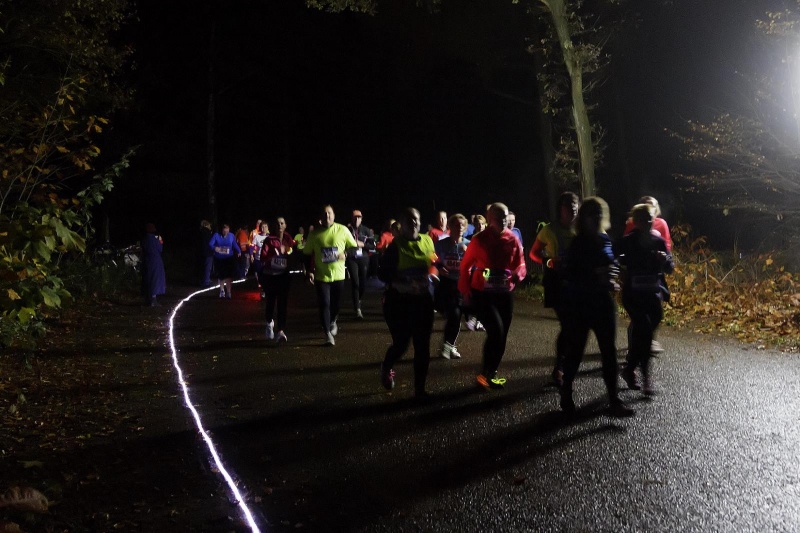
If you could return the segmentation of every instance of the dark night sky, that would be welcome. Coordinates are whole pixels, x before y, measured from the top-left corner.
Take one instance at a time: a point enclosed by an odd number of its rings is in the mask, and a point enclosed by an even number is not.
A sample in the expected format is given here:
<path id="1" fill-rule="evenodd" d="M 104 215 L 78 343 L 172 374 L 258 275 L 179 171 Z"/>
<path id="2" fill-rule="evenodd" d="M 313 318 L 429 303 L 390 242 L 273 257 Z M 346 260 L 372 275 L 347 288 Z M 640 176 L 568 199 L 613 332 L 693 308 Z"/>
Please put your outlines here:
<path id="1" fill-rule="evenodd" d="M 330 14 L 307 9 L 298 0 L 242 0 L 211 7 L 199 2 L 142 0 L 139 6 L 140 23 L 131 30 L 137 53 L 137 106 L 116 121 L 127 144 L 143 144 L 131 172 L 110 198 L 112 241 L 134 240 L 139 225 L 151 219 L 172 239 L 192 230 L 205 214 L 205 152 L 210 20 L 214 19 L 217 42 L 214 65 L 217 93 L 217 163 L 220 221 L 247 225 L 263 215 L 285 214 L 291 227 L 311 223 L 322 202 L 332 202 L 342 222 L 351 208 L 365 210 L 365 223 L 376 228 L 405 205 L 417 206 L 428 220 L 436 208 L 475 213 L 484 204 L 499 198 L 517 212 L 529 245 L 536 221 L 547 218 L 536 118 L 536 87 L 531 58 L 524 50 L 526 38 L 535 36 L 535 23 L 522 6 L 495 0 L 444 2 L 440 13 L 431 14 L 408 1 L 380 2 L 378 15 Z M 726 107 L 735 71 L 751 60 L 749 35 L 755 19 L 777 2 L 737 0 L 675 1 L 664 7 L 646 1 L 645 25 L 631 37 L 615 71 L 619 110 L 604 109 L 604 118 L 618 112 L 616 123 L 608 124 L 610 145 L 606 166 L 598 170 L 599 192 L 611 201 L 616 222 L 634 199 L 647 192 L 660 198 L 668 216 L 700 219 L 680 207 L 685 202 L 669 176 L 676 170 L 676 149 L 662 132 L 683 120 Z M 619 186 L 620 158 L 624 157 L 634 181 L 628 189 Z"/>

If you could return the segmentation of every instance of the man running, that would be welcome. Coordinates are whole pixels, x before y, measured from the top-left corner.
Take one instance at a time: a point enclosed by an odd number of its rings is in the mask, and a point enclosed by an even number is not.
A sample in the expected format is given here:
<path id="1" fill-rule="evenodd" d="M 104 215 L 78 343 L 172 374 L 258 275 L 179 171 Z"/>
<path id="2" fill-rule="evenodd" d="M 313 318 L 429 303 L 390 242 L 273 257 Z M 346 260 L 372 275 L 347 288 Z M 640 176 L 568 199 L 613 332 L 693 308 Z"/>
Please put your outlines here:
<path id="1" fill-rule="evenodd" d="M 346 226 L 334 222 L 335 214 L 332 206 L 326 205 L 323 209 L 320 220 L 320 227 L 309 233 L 306 244 L 302 250 L 305 255 L 314 256 L 308 267 L 308 278 L 315 286 L 319 307 L 319 314 L 327 345 L 334 346 L 338 329 L 336 321 L 339 313 L 342 288 L 345 276 L 345 254 L 347 249 L 359 246 Z"/>

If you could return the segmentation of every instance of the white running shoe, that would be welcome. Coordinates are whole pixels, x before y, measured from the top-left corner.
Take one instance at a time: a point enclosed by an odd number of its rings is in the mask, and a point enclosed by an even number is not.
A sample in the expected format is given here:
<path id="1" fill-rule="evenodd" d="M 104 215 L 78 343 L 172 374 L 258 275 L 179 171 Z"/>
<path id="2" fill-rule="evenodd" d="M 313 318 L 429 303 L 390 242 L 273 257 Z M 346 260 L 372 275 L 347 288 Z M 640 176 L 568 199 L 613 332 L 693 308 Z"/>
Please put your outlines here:
<path id="1" fill-rule="evenodd" d="M 285 333 L 282 330 L 278 332 L 276 336 L 275 341 L 277 344 L 287 343 L 288 339 Z"/>
<path id="2" fill-rule="evenodd" d="M 325 344 L 329 346 L 335 346 L 335 340 L 333 334 L 329 331 L 326 335 L 326 342 Z"/>
<path id="3" fill-rule="evenodd" d="M 275 337 L 273 327 L 274 329 L 274 323 L 275 322 L 271 321 L 266 325 L 266 338 L 269 340 L 273 340 Z"/>
<path id="4" fill-rule="evenodd" d="M 475 331 L 477 327 L 478 322 L 476 318 L 473 316 L 466 321 L 466 325 L 467 329 L 471 331 Z"/>
<path id="5" fill-rule="evenodd" d="M 446 359 L 460 359 L 461 357 L 460 353 L 457 351 L 455 346 L 447 342 L 444 342 L 441 352 L 441 356 Z"/>
<path id="6" fill-rule="evenodd" d="M 338 333 L 338 327 L 336 321 L 333 321 L 331 324 L 330 331 L 331 335 L 336 336 Z"/>

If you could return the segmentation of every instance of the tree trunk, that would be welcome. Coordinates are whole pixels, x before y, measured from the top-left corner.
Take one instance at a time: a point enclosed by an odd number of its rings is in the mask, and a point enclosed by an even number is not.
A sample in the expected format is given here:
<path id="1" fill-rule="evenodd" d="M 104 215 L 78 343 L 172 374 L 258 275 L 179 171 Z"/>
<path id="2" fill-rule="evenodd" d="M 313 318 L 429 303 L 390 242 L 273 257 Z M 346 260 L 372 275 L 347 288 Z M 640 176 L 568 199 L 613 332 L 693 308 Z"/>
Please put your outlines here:
<path id="1" fill-rule="evenodd" d="M 215 228 L 218 223 L 218 214 L 216 192 L 216 183 L 215 140 L 216 112 L 215 108 L 216 100 L 216 90 L 214 66 L 215 46 L 216 34 L 215 23 L 212 16 L 209 48 L 208 71 L 208 94 L 207 117 L 207 175 L 208 203 L 209 215 Z"/>
<path id="2" fill-rule="evenodd" d="M 577 138 L 580 159 L 581 177 L 581 195 L 585 198 L 595 194 L 594 157 L 594 148 L 591 136 L 591 126 L 583 95 L 583 88 L 582 71 L 579 59 L 575 55 L 569 27 L 565 4 L 565 0 L 540 0 L 549 10 L 557 33 L 564 60 L 571 82 L 571 91 L 574 125 Z"/>

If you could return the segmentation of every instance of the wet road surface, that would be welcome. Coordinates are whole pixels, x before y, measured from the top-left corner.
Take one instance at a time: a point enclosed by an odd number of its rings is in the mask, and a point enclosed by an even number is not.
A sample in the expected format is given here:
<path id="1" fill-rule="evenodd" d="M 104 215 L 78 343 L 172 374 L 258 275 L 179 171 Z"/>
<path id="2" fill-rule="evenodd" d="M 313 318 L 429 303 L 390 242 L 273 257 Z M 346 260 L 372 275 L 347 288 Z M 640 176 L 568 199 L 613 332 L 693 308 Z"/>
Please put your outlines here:
<path id="1" fill-rule="evenodd" d="M 379 366 L 390 340 L 380 309 L 380 291 L 372 286 L 363 305 L 366 321 L 355 321 L 346 281 L 336 347 L 324 347 L 312 287 L 297 277 L 292 287 L 286 345 L 276 347 L 264 339 L 263 306 L 253 281 L 235 286 L 233 300 L 219 300 L 214 291 L 195 297 L 178 315 L 176 341 L 193 399 L 223 456 L 267 531 L 456 531 L 460 532 L 589 531 L 800 531 L 800 356 L 752 349 L 732 341 L 662 328 L 658 336 L 666 351 L 653 364 L 659 394 L 651 399 L 621 386 L 622 396 L 637 412 L 631 419 L 608 418 L 597 350 L 592 336 L 576 385 L 577 418 L 565 422 L 558 409 L 558 393 L 549 385 L 557 324 L 551 312 L 534 303 L 517 301 L 507 351 L 499 374 L 509 379 L 503 391 L 484 393 L 475 387 L 484 333 L 462 331 L 457 344 L 463 360 L 432 359 L 428 383 L 433 400 L 423 405 L 413 401 L 411 352 L 397 366 L 397 388 L 387 393 L 379 383 Z M 432 344 L 434 358 L 441 343 L 443 320 L 437 315 Z M 618 346 L 625 347 L 624 329 L 618 330 Z"/>

